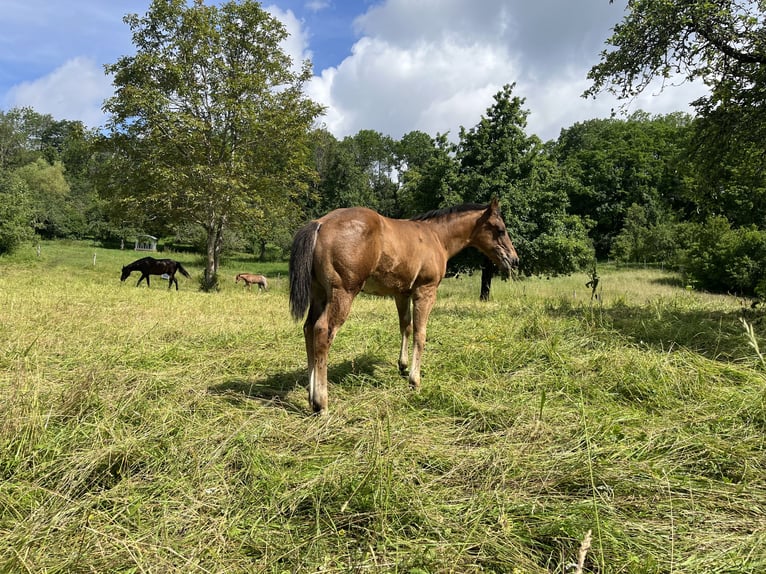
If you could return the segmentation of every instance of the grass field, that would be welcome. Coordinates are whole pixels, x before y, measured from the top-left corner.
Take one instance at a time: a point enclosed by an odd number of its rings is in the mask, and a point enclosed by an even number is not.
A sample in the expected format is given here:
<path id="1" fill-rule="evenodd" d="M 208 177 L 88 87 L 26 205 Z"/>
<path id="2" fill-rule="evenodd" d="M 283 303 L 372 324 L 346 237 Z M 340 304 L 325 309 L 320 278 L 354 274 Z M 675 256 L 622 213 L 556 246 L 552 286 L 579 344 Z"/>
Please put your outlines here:
<path id="1" fill-rule="evenodd" d="M 445 280 L 430 320 L 421 391 L 413 393 L 397 372 L 398 334 L 395 305 L 389 300 L 359 296 L 330 353 L 330 415 L 312 417 L 307 401 L 302 328 L 288 317 L 286 264 L 258 264 L 245 257 L 224 262 L 221 292 L 208 295 L 197 290 L 201 266 L 195 255 L 175 254 L 193 274 L 172 291 L 157 277 L 150 289 L 119 281 L 120 267 L 139 256 L 72 243 L 43 243 L 39 258 L 31 246 L 11 258 L 0 258 L 0 572 L 68 573 L 89 572 L 222 572 L 574 573 L 766 573 L 766 365 L 757 344 L 766 348 L 766 320 L 734 298 L 685 290 L 674 275 L 658 271 L 601 269 L 601 300 L 591 302 L 585 275 L 495 283 L 491 302 L 478 302 L 478 277 Z M 271 279 L 268 293 L 247 292 L 232 279 L 240 271 L 263 273 Z"/>

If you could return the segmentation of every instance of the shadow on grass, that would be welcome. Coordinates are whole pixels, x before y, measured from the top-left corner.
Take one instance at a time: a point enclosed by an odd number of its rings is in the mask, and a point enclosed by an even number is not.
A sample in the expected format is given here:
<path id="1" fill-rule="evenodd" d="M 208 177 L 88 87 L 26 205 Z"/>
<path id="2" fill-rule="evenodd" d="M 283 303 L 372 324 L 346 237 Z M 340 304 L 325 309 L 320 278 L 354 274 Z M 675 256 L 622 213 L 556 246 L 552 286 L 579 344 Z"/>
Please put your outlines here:
<path id="1" fill-rule="evenodd" d="M 673 287 L 677 287 L 682 289 L 685 288 L 686 284 L 681 277 L 673 276 L 667 276 L 653 279 L 649 282 L 660 285 Z"/>
<path id="2" fill-rule="evenodd" d="M 208 388 L 208 393 L 222 396 L 234 404 L 242 404 L 243 400 L 254 400 L 264 405 L 302 413 L 308 409 L 308 405 L 301 403 L 297 405 L 286 397 L 298 387 L 306 388 L 308 381 L 308 374 L 306 369 L 301 369 L 288 372 L 276 373 L 257 380 L 234 379 Z M 331 364 L 328 368 L 328 378 L 331 383 L 342 387 L 346 385 L 354 385 L 360 378 L 374 386 L 379 385 L 373 377 L 376 367 L 383 362 L 377 357 L 366 354 L 352 360 L 348 360 L 338 364 Z"/>
<path id="3" fill-rule="evenodd" d="M 592 314 L 590 320 L 603 320 L 609 327 L 631 341 L 664 352 L 680 347 L 692 351 L 712 360 L 723 361 L 740 360 L 753 354 L 740 318 L 758 326 L 763 323 L 764 313 L 744 307 L 738 310 L 716 311 L 679 307 L 671 303 L 663 308 L 641 305 L 621 305 L 600 310 L 595 307 L 586 313 Z M 582 309 L 547 310 L 553 316 L 582 317 Z"/>

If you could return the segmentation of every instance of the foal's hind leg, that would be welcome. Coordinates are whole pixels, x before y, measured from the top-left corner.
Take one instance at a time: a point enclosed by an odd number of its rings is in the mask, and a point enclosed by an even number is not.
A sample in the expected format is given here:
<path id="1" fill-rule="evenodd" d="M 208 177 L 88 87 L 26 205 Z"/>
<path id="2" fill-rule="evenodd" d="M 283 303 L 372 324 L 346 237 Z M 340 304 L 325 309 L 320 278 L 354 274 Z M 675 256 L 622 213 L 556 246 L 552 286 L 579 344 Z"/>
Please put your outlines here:
<path id="1" fill-rule="evenodd" d="M 395 298 L 399 319 L 399 324 L 401 336 L 401 344 L 400 353 L 398 361 L 398 367 L 401 376 L 406 377 L 408 374 L 408 366 L 409 362 L 408 351 L 408 346 L 409 340 L 412 335 L 413 328 L 412 323 L 411 300 L 409 295 L 398 295 Z"/>
<path id="2" fill-rule="evenodd" d="M 313 355 L 313 366 L 311 357 L 309 360 L 310 371 L 309 392 L 309 400 L 314 411 L 321 414 L 326 412 L 328 400 L 327 361 L 330 347 L 338 330 L 346 320 L 355 294 L 339 289 L 333 289 L 329 301 L 319 315 L 313 325 L 311 343 L 312 349 L 309 349 L 309 339 L 307 335 L 307 351 Z"/>
<path id="3" fill-rule="evenodd" d="M 317 409 L 315 400 L 316 392 L 316 379 L 315 362 L 314 339 L 314 331 L 315 325 L 319 317 L 324 311 L 326 302 L 313 295 L 306 320 L 303 327 L 304 337 L 307 357 L 309 380 L 308 392 L 309 396 L 309 403 L 316 412 Z"/>

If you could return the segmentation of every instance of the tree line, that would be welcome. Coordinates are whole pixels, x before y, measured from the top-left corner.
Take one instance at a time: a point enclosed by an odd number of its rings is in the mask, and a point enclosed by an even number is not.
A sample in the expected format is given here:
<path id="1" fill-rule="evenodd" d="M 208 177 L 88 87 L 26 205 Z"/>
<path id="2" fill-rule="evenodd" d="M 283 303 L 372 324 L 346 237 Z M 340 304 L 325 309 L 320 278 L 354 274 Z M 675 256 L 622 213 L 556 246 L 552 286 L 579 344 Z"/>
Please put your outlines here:
<path id="1" fill-rule="evenodd" d="M 521 258 L 521 274 L 556 274 L 588 269 L 606 258 L 624 262 L 659 263 L 682 270 L 700 288 L 766 296 L 766 188 L 763 171 L 764 139 L 757 137 L 763 108 L 752 91 L 761 84 L 758 71 L 742 65 L 748 79 L 738 87 L 728 76 L 728 100 L 718 89 L 697 105 L 697 115 L 635 113 L 627 117 L 588 120 L 561 130 L 558 139 L 545 142 L 527 132 L 527 112 L 512 83 L 503 87 L 473 127 L 460 129 L 456 139 L 413 131 L 397 139 L 370 129 L 340 139 L 317 125 L 323 109 L 305 96 L 303 86 L 310 77 L 310 63 L 297 68 L 278 46 L 286 34 L 283 26 L 250 0 L 211 6 L 179 0 L 154 0 L 146 16 L 127 15 L 137 53 L 106 67 L 114 76 L 115 95 L 104 104 L 111 118 L 104 131 L 89 130 L 79 122 L 58 120 L 26 108 L 0 111 L 0 254 L 34 238 L 91 238 L 112 246 L 141 232 L 161 236 L 164 244 L 201 251 L 206 261 L 205 288 L 213 288 L 220 257 L 228 250 L 248 250 L 260 257 L 284 257 L 299 223 L 341 206 L 364 205 L 392 217 L 404 217 L 463 202 L 485 203 L 498 196 L 508 228 Z M 619 48 L 605 54 L 591 72 L 594 89 L 635 79 L 616 70 L 647 69 L 644 62 L 636 60 L 635 25 L 647 26 L 647 14 L 657 18 L 655 27 L 671 25 L 643 2 L 629 2 L 629 14 L 609 41 Z M 709 22 L 695 12 L 685 20 L 686 31 L 707 22 L 709 63 L 726 51 L 721 36 L 712 37 Z M 468 268 L 481 264 L 472 253 L 451 264 Z M 723 26 L 730 33 L 742 10 L 733 10 Z M 736 53 L 720 65 L 730 75 Z M 718 1 L 719 20 L 729 2 Z M 689 42 L 692 36 L 679 34 L 677 43 Z M 667 4 L 696 5 L 678 0 Z"/>

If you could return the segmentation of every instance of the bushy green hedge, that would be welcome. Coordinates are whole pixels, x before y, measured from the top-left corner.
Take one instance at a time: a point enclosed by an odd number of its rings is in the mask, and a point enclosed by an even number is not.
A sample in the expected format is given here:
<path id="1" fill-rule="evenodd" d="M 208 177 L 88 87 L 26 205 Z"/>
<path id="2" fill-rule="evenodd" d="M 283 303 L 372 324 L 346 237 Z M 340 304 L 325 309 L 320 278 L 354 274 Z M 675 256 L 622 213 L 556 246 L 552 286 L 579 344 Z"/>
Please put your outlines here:
<path id="1" fill-rule="evenodd" d="M 732 228 L 728 220 L 723 217 L 711 217 L 705 223 L 692 226 L 686 258 L 686 272 L 698 287 L 717 292 L 730 292 L 744 295 L 766 297 L 766 232 L 753 227 Z"/>

